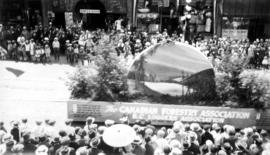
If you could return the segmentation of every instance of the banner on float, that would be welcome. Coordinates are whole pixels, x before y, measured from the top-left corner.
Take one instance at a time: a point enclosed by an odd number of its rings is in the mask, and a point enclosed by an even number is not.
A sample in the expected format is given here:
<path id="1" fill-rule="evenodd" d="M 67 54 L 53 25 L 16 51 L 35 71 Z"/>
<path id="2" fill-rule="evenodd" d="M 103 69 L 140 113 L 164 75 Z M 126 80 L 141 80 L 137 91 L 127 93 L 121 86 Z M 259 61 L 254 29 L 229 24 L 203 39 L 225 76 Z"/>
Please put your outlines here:
<path id="1" fill-rule="evenodd" d="M 66 27 L 72 27 L 74 25 L 73 18 L 73 13 L 71 12 L 65 12 L 65 17 Z"/>
<path id="2" fill-rule="evenodd" d="M 243 39 L 247 39 L 248 35 L 248 30 L 246 29 L 223 29 L 222 32 L 222 37 L 229 37 L 233 39 L 241 40 Z"/>
<path id="3" fill-rule="evenodd" d="M 252 109 L 238 108 L 234 108 L 199 106 L 170 105 L 157 104 L 143 103 L 116 103 L 104 102 L 70 101 L 68 104 L 68 117 L 74 119 L 74 121 L 84 121 L 89 116 L 95 117 L 97 122 L 103 122 L 108 119 L 116 120 L 114 121 L 118 122 L 121 117 L 127 116 L 132 124 L 134 122 L 137 120 L 151 120 L 152 125 L 172 125 L 174 121 L 180 120 L 183 122 L 213 123 L 226 124 L 230 124 L 240 128 L 252 126 L 256 125 L 256 120 L 260 117 L 256 110 Z"/>

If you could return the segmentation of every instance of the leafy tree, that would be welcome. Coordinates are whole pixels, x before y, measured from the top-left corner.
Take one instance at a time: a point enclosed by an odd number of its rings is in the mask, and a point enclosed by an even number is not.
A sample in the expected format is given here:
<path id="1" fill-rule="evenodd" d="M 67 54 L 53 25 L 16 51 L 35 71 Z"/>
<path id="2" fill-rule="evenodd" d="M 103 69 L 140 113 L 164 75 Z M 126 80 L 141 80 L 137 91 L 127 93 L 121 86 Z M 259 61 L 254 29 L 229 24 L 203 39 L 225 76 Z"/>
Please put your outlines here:
<path id="1" fill-rule="evenodd" d="M 216 77 L 216 90 L 219 98 L 226 106 L 235 107 L 256 108 L 261 109 L 269 106 L 270 96 L 269 98 L 270 93 L 269 88 L 270 90 L 270 84 L 269 86 L 270 80 L 270 73 L 266 74 L 266 71 L 261 71 L 249 70 L 247 68 L 249 59 L 246 59 L 245 55 L 237 55 L 227 54 L 223 59 L 217 68 Z"/>

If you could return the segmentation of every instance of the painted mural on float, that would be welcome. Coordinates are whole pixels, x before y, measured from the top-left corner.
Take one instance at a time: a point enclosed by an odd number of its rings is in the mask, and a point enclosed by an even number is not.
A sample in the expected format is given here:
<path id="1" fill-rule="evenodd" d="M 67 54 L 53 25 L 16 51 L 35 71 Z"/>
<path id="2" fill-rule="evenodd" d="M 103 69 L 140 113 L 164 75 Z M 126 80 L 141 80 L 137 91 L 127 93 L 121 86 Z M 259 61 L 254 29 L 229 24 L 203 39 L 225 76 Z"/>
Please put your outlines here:
<path id="1" fill-rule="evenodd" d="M 128 80 L 129 86 L 131 92 L 142 92 L 148 95 L 155 96 L 160 96 L 165 95 L 175 97 L 190 96 L 188 95 L 201 94 L 206 96 L 214 94 L 215 88 L 215 77 L 213 68 L 207 57 L 202 54 L 199 50 L 194 47 L 190 45 L 178 42 L 167 42 L 169 43 L 157 44 L 148 48 L 143 51 L 136 57 L 129 70 L 128 76 Z"/>

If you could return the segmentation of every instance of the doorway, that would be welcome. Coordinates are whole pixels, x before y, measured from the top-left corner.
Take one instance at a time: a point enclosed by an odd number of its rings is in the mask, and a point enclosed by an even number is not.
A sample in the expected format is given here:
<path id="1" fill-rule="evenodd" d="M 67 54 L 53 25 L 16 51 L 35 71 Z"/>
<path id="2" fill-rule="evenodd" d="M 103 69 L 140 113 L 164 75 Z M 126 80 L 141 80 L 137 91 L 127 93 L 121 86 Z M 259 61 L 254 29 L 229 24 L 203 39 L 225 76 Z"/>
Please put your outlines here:
<path id="1" fill-rule="evenodd" d="M 65 16 L 64 12 L 55 12 L 55 16 L 54 23 L 53 22 L 54 26 L 58 27 L 56 28 L 62 28 L 60 27 L 65 28 L 65 24 L 66 26 L 65 21 Z"/>
<path id="2" fill-rule="evenodd" d="M 29 14 L 28 15 L 30 27 L 31 25 L 33 28 L 33 26 L 38 24 L 41 23 L 42 23 L 42 11 L 41 2 L 40 0 L 36 1 L 36 0 L 34 1 L 28 1 L 28 8 L 29 12 L 28 12 Z"/>

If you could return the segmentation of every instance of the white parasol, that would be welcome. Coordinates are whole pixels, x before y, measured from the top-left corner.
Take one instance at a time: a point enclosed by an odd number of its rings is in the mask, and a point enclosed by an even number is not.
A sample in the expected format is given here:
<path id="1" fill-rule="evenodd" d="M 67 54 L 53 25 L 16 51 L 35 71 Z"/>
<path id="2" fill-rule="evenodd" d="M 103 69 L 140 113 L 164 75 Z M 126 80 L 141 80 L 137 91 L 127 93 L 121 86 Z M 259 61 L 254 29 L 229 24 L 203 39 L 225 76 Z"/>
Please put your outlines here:
<path id="1" fill-rule="evenodd" d="M 123 147 L 128 145 L 132 143 L 136 136 L 136 134 L 135 130 L 131 127 L 127 125 L 123 124 L 116 124 L 118 125 L 114 125 L 106 129 L 103 135 L 104 142 L 109 145 L 113 147 Z"/>

